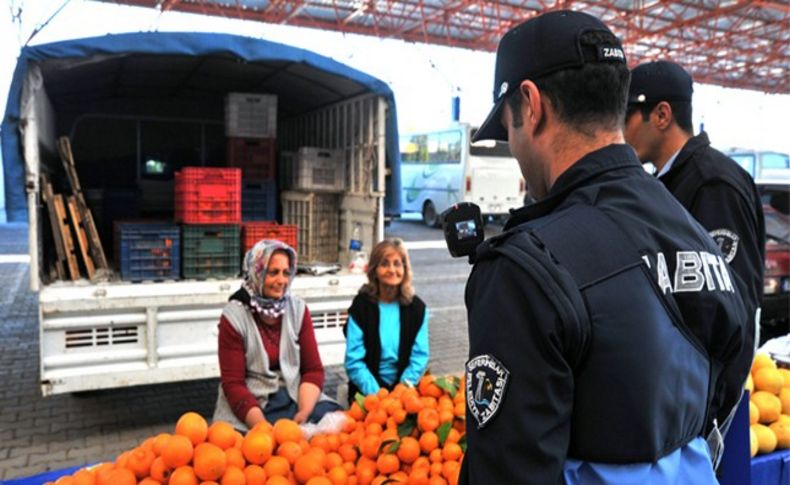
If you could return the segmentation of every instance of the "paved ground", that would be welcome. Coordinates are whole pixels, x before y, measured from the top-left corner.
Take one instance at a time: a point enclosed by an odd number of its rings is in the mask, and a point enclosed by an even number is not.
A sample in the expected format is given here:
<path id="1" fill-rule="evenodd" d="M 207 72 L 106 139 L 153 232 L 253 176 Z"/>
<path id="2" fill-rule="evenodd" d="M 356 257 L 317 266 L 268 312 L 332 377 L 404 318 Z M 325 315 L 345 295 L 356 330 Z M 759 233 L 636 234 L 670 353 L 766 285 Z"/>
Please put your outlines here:
<path id="1" fill-rule="evenodd" d="M 187 410 L 194 410 L 208 417 L 213 413 L 218 383 L 216 379 L 183 383 L 146 386 L 73 395 L 60 395 L 42 398 L 39 389 L 39 350 L 36 294 L 29 291 L 28 264 L 3 256 L 27 253 L 27 229 L 25 225 L 0 224 L 0 385 L 0 480 L 33 475 L 45 471 L 109 460 L 154 434 L 171 430 L 178 417 Z M 415 288 L 431 309 L 431 371 L 439 374 L 461 372 L 468 350 L 463 292 L 470 266 L 464 261 L 451 259 L 445 248 L 413 249 L 411 256 L 415 274 Z M 407 241 L 436 241 L 442 238 L 441 231 L 424 227 L 419 222 L 394 222 L 387 230 L 387 234 L 401 236 Z M 328 368 L 327 391 L 334 394 L 342 367 Z"/>

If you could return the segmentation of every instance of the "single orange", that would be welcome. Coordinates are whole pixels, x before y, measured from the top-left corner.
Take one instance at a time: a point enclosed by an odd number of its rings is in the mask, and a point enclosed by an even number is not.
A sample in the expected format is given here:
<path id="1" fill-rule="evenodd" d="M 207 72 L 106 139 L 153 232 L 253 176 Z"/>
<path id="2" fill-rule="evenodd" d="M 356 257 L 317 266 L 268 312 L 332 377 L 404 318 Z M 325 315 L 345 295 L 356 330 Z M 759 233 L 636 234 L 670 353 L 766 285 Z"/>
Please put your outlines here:
<path id="1" fill-rule="evenodd" d="M 185 436 L 189 438 L 193 445 L 197 445 L 205 441 L 208 433 L 208 426 L 206 421 L 202 416 L 197 413 L 190 411 L 182 415 L 176 423 L 175 434 Z"/>
<path id="2" fill-rule="evenodd" d="M 371 394 L 364 398 L 363 403 L 365 409 L 367 413 L 369 413 L 377 409 L 379 405 L 380 401 L 379 396 L 375 394 Z"/>
<path id="3" fill-rule="evenodd" d="M 192 467 L 187 466 L 183 466 L 175 469 L 171 475 L 169 480 L 168 485 L 198 485 L 198 479 L 193 470 Z"/>
<path id="4" fill-rule="evenodd" d="M 107 476 L 107 484 L 118 485 L 137 485 L 137 480 L 134 474 L 131 470 L 124 468 L 117 468 L 109 472 Z M 181 485 L 179 484 L 172 484 L 175 485 Z"/>
<path id="5" fill-rule="evenodd" d="M 161 455 L 162 451 L 171 435 L 168 433 L 159 433 L 154 439 L 152 450 L 157 456 Z"/>
<path id="6" fill-rule="evenodd" d="M 400 466 L 400 462 L 398 458 L 395 454 L 389 453 L 381 453 L 378 457 L 376 461 L 377 466 L 377 470 L 381 473 L 387 475 L 395 472 L 399 470 Z"/>
<path id="7" fill-rule="evenodd" d="M 344 462 L 350 462 L 355 463 L 358 456 L 358 453 L 353 445 L 349 443 L 344 443 L 346 444 L 341 445 L 338 450 L 338 454 L 342 457 Z"/>
<path id="8" fill-rule="evenodd" d="M 263 466 L 264 471 L 267 477 L 278 476 L 288 476 L 291 470 L 291 466 L 286 458 L 279 456 L 271 456 Z"/>
<path id="9" fill-rule="evenodd" d="M 411 464 L 419 457 L 421 452 L 419 442 L 415 439 L 411 437 L 405 437 L 401 439 L 397 452 L 397 455 L 400 461 L 407 464 Z"/>
<path id="10" fill-rule="evenodd" d="M 439 414 L 436 409 L 430 408 L 425 408 L 418 413 L 417 419 L 417 423 L 420 430 L 424 432 L 434 431 L 439 426 L 440 422 L 440 418 Z"/>
<path id="11" fill-rule="evenodd" d="M 194 453 L 193 466 L 196 476 L 202 480 L 217 480 L 223 476 L 227 463 L 226 455 L 223 449 L 216 445 L 211 443 L 201 443 L 195 448 Z"/>
<path id="12" fill-rule="evenodd" d="M 274 440 L 272 436 L 266 432 L 253 430 L 247 433 L 242 444 L 242 451 L 247 461 L 253 464 L 263 464 L 271 457 L 274 446 Z"/>
<path id="13" fill-rule="evenodd" d="M 349 416 L 358 421 L 364 419 L 365 413 L 362 409 L 357 402 L 353 402 L 349 408 L 348 412 Z"/>
<path id="14" fill-rule="evenodd" d="M 226 464 L 228 467 L 233 466 L 242 469 L 246 466 L 246 460 L 241 450 L 232 446 L 224 451 L 226 458 Z"/>
<path id="15" fill-rule="evenodd" d="M 442 450 L 442 456 L 445 461 L 459 461 L 463 455 L 463 451 L 461 447 L 457 443 L 451 442 L 446 442 L 444 447 Z"/>
<path id="16" fill-rule="evenodd" d="M 73 478 L 73 485 L 95 485 L 96 478 L 93 472 L 85 469 L 81 469 L 74 473 Z"/>
<path id="17" fill-rule="evenodd" d="M 207 441 L 213 444 L 224 450 L 225 450 L 234 446 L 236 442 L 236 431 L 229 423 L 222 421 L 216 421 L 208 428 Z"/>
<path id="18" fill-rule="evenodd" d="M 259 484 L 265 482 L 267 477 L 262 467 L 258 465 L 249 465 L 244 468 L 244 474 L 246 479 L 246 483 L 250 485 Z"/>
<path id="19" fill-rule="evenodd" d="M 243 470 L 238 467 L 234 466 L 227 466 L 223 475 L 220 481 L 220 485 L 245 485 L 247 482 L 245 474 Z M 263 483 L 263 479 L 262 481 L 259 483 Z"/>
<path id="20" fill-rule="evenodd" d="M 288 419 L 280 419 L 274 424 L 273 429 L 274 437 L 278 445 L 286 442 L 298 442 L 303 436 L 301 428 L 295 421 Z"/>
<path id="21" fill-rule="evenodd" d="M 322 459 L 319 454 L 311 453 L 307 453 L 298 458 L 294 466 L 294 475 L 297 481 L 301 483 L 305 483 L 312 478 L 318 476 L 322 476 L 325 472 Z"/>
<path id="22" fill-rule="evenodd" d="M 379 449 L 381 442 L 379 435 L 367 435 L 362 441 L 360 448 L 360 453 L 364 456 L 371 459 L 376 459 L 379 453 Z"/>
<path id="23" fill-rule="evenodd" d="M 412 468 L 408 478 L 409 485 L 428 485 L 429 479 L 429 468 Z"/>
<path id="24" fill-rule="evenodd" d="M 277 456 L 283 457 L 288 461 L 290 465 L 294 464 L 297 458 L 303 454 L 302 449 L 297 442 L 286 441 L 279 445 L 277 449 Z"/>
<path id="25" fill-rule="evenodd" d="M 422 434 L 419 439 L 420 448 L 423 453 L 429 453 L 438 447 L 439 443 L 438 437 L 434 431 L 430 431 Z"/>
<path id="26" fill-rule="evenodd" d="M 443 460 L 442 451 L 441 447 L 436 449 L 430 452 L 429 457 L 431 463 L 441 463 Z"/>
<path id="27" fill-rule="evenodd" d="M 155 458 L 150 468 L 150 477 L 162 483 L 167 483 L 171 474 L 174 469 L 165 464 L 164 459 L 160 456 Z"/>
<path id="28" fill-rule="evenodd" d="M 348 474 L 343 466 L 336 466 L 331 468 L 330 468 L 327 474 L 327 477 L 333 485 L 346 485 L 348 478 Z"/>
<path id="29" fill-rule="evenodd" d="M 131 451 L 126 462 L 126 468 L 130 469 L 135 475 L 138 480 L 149 475 L 149 471 L 153 462 L 156 457 L 154 452 L 141 446 Z"/>
<path id="30" fill-rule="evenodd" d="M 161 456 L 166 465 L 174 469 L 188 464 L 192 459 L 194 451 L 193 445 L 190 439 L 181 435 L 172 435 L 167 441 L 162 450 Z"/>

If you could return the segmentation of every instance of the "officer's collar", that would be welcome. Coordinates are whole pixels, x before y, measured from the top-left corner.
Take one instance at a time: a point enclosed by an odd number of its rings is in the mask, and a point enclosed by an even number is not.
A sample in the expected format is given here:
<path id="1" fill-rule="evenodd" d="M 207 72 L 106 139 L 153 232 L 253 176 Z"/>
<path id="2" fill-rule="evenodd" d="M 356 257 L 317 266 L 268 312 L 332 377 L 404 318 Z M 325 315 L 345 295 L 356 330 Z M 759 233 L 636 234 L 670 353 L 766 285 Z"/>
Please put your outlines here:
<path id="1" fill-rule="evenodd" d="M 710 141 L 706 132 L 700 132 L 699 134 L 688 139 L 678 154 L 670 170 L 665 173 L 661 178 L 663 180 L 668 176 L 675 173 L 690 160 L 697 151 L 703 148 L 710 146 Z"/>
<path id="2" fill-rule="evenodd" d="M 511 215 L 504 228 L 505 231 L 522 223 L 550 213 L 563 202 L 570 192 L 589 179 L 608 171 L 625 167 L 631 167 L 642 168 L 632 148 L 625 144 L 612 144 L 587 154 L 572 165 L 556 179 L 548 194 L 544 199 L 511 212 Z"/>

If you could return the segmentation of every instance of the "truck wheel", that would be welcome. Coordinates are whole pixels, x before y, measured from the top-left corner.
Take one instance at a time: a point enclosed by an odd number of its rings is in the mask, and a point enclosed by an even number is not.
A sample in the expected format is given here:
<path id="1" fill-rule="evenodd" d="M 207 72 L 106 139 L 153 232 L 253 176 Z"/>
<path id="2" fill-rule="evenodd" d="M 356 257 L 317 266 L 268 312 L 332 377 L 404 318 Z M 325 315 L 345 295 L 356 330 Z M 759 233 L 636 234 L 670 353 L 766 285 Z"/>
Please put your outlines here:
<path id="1" fill-rule="evenodd" d="M 431 201 L 426 201 L 423 207 L 422 213 L 422 217 L 423 221 L 427 226 L 432 227 L 441 227 L 441 218 L 439 214 L 437 214 L 435 207 Z"/>

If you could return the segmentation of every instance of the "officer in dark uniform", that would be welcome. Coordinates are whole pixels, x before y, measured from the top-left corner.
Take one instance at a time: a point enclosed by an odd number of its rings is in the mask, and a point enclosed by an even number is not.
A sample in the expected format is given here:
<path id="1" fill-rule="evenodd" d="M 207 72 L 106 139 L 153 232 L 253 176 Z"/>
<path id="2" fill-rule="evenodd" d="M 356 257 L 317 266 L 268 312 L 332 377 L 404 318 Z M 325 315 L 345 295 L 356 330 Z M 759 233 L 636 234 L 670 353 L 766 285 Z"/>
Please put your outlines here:
<path id="1" fill-rule="evenodd" d="M 680 65 L 667 61 L 656 61 L 637 66 L 632 72 L 625 132 L 626 141 L 633 146 L 642 163 L 650 162 L 656 167 L 658 178 L 681 203 L 709 232 L 738 276 L 744 280 L 748 289 L 745 299 L 749 311 L 754 312 L 761 306 L 764 283 L 765 228 L 761 201 L 752 177 L 733 160 L 711 147 L 707 134 L 703 132 L 693 137 L 691 101 L 693 90 L 691 77 Z"/>
<path id="2" fill-rule="evenodd" d="M 503 233 L 480 244 L 466 290 L 471 357 L 465 366 L 468 444 L 459 483 L 492 484 L 537 483 L 717 483 L 705 438 L 719 412 L 713 392 L 721 387 L 726 409 L 739 399 L 742 387 L 723 384 L 745 380 L 750 368 L 739 357 L 752 353 L 752 331 L 741 296 L 742 282 L 734 277 L 715 243 L 655 178 L 646 173 L 622 136 L 629 74 L 620 42 L 600 20 L 580 12 L 554 11 L 531 19 L 510 30 L 500 42 L 496 57 L 494 107 L 475 138 L 507 141 L 537 202 L 512 213 Z"/>

